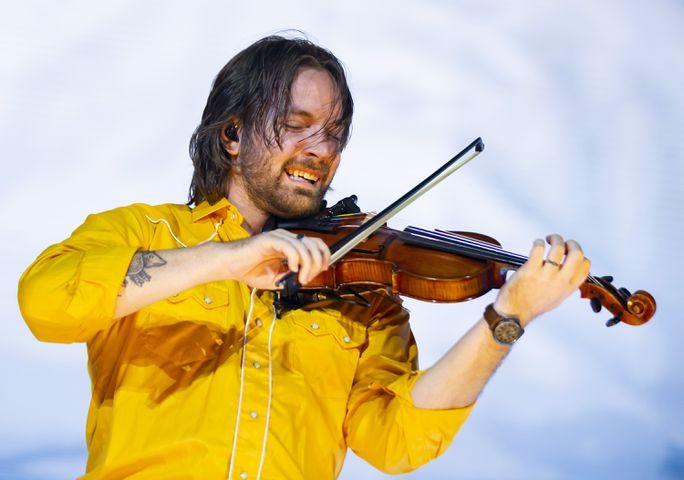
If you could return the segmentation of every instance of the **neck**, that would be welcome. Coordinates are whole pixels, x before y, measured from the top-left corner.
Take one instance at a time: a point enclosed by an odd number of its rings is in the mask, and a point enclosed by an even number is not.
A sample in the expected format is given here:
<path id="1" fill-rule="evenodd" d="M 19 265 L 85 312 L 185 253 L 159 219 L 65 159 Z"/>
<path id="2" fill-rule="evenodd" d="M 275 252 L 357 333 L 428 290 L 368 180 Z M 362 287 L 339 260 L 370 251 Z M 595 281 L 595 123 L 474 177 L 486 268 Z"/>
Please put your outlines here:
<path id="1" fill-rule="evenodd" d="M 233 182 L 229 185 L 227 198 L 236 209 L 240 212 L 243 217 L 242 227 L 251 235 L 261 233 L 264 225 L 269 216 L 269 214 L 256 207 L 243 190 Z"/>

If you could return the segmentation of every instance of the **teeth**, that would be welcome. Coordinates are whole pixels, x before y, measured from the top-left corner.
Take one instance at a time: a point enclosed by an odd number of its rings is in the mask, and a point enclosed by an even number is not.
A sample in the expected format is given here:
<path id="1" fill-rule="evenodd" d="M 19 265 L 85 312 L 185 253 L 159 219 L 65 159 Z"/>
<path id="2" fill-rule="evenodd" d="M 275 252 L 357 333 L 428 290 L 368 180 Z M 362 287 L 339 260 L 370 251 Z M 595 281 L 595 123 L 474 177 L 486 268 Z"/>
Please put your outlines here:
<path id="1" fill-rule="evenodd" d="M 318 176 L 314 174 L 309 172 L 296 169 L 288 169 L 288 175 L 292 176 L 293 177 L 300 177 L 312 182 L 316 182 L 319 178 Z"/>

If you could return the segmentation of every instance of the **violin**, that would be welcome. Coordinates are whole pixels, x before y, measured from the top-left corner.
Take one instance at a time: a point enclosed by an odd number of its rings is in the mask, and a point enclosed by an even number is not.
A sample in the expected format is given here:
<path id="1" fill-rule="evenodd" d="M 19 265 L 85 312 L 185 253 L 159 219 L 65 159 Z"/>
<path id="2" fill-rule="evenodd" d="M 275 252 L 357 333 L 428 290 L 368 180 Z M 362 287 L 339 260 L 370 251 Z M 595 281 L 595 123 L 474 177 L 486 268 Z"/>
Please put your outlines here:
<path id="1" fill-rule="evenodd" d="M 297 220 L 279 220 L 269 228 L 282 228 L 322 239 L 331 249 L 331 267 L 317 276 L 305 286 L 299 285 L 293 272 L 281 279 L 283 290 L 277 293 L 276 309 L 301 307 L 306 304 L 330 299 L 345 300 L 341 294 L 348 293 L 355 297 L 354 303 L 368 304 L 356 288 L 384 287 L 396 294 L 430 302 L 459 302 L 476 298 L 504 284 L 507 272 L 522 266 L 528 260 L 525 256 L 503 250 L 499 242 L 489 236 L 477 233 L 440 230 L 433 231 L 410 226 L 401 231 L 387 227 L 386 220 L 437 183 L 475 157 L 484 147 L 482 140 L 478 138 L 441 168 L 379 214 L 371 216 L 361 213 L 356 203 L 356 196 L 348 197 L 313 217 Z M 604 306 L 613 316 L 605 325 L 612 326 L 621 322 L 631 325 L 640 325 L 650 320 L 655 313 L 656 303 L 652 295 L 642 289 L 632 293 L 624 288 L 615 288 L 612 276 L 589 276 L 580 287 L 581 297 L 589 299 L 593 310 L 598 313 Z M 462 160 L 471 151 L 471 155 Z"/>

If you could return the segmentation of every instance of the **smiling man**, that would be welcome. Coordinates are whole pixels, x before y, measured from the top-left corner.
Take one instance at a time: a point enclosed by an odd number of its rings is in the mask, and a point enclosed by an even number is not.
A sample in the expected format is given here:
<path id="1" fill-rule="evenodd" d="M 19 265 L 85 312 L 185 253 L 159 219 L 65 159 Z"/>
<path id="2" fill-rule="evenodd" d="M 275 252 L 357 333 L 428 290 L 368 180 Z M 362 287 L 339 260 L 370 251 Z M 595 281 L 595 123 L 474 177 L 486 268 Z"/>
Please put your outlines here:
<path id="1" fill-rule="evenodd" d="M 93 390 L 87 425 L 88 461 L 85 479 L 143 478 L 334 478 L 339 474 L 348 447 L 382 471 L 397 473 L 416 469 L 445 451 L 489 378 L 531 319 L 563 302 L 585 278 L 590 267 L 578 244 L 551 234 L 546 261 L 544 241 L 536 240 L 528 262 L 505 284 L 482 318 L 432 368 L 418 371 L 416 347 L 401 300 L 382 289 L 364 293 L 371 306 L 331 301 L 275 314 L 273 292 L 286 271 L 298 272 L 298 280 L 304 285 L 329 266 L 330 252 L 321 240 L 281 230 L 263 231 L 270 217 L 294 218 L 315 214 L 337 169 L 350 132 L 353 104 L 341 64 L 331 53 L 305 40 L 268 36 L 239 53 L 218 74 L 190 147 L 194 168 L 189 205 L 133 205 L 90 216 L 68 239 L 45 250 L 21 277 L 18 295 L 23 316 L 38 339 L 57 342 L 87 342 Z"/>

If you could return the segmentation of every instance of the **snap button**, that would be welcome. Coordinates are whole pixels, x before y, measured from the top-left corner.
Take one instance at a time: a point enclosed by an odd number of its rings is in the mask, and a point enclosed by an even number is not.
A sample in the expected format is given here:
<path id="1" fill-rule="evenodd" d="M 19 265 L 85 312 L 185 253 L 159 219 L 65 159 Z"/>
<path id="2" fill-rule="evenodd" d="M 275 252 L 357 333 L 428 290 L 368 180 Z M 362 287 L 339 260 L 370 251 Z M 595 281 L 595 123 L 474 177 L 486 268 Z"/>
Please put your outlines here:
<path id="1" fill-rule="evenodd" d="M 258 416 L 257 412 L 255 411 L 250 411 L 249 415 L 252 419 L 256 419 Z"/>
<path id="2" fill-rule="evenodd" d="M 318 324 L 314 323 L 310 325 L 313 330 L 317 330 L 321 327 Z"/>
<path id="3" fill-rule="evenodd" d="M 351 340 L 349 336 L 345 336 L 341 339 L 346 343 L 350 343 Z"/>
<path id="4" fill-rule="evenodd" d="M 241 472 L 239 476 L 240 476 L 241 479 L 246 480 L 248 478 L 248 474 L 247 473 L 243 471 L 244 472 Z"/>
<path id="5" fill-rule="evenodd" d="M 211 297 L 206 296 L 205 298 L 204 296 L 204 302 L 207 304 L 211 304 L 213 301 Z"/>
<path id="6" fill-rule="evenodd" d="M 231 212 L 231 220 L 235 221 L 237 218 L 237 214 L 233 212 L 232 214 Z M 246 478 L 246 477 L 247 476 L 243 477 Z"/>
<path id="7" fill-rule="evenodd" d="M 261 319 L 257 319 L 255 322 L 256 326 L 259 327 L 263 326 L 263 321 Z"/>
<path id="8" fill-rule="evenodd" d="M 257 361 L 256 361 L 254 362 L 253 363 L 253 367 L 257 369 L 261 368 L 261 364 Z"/>

